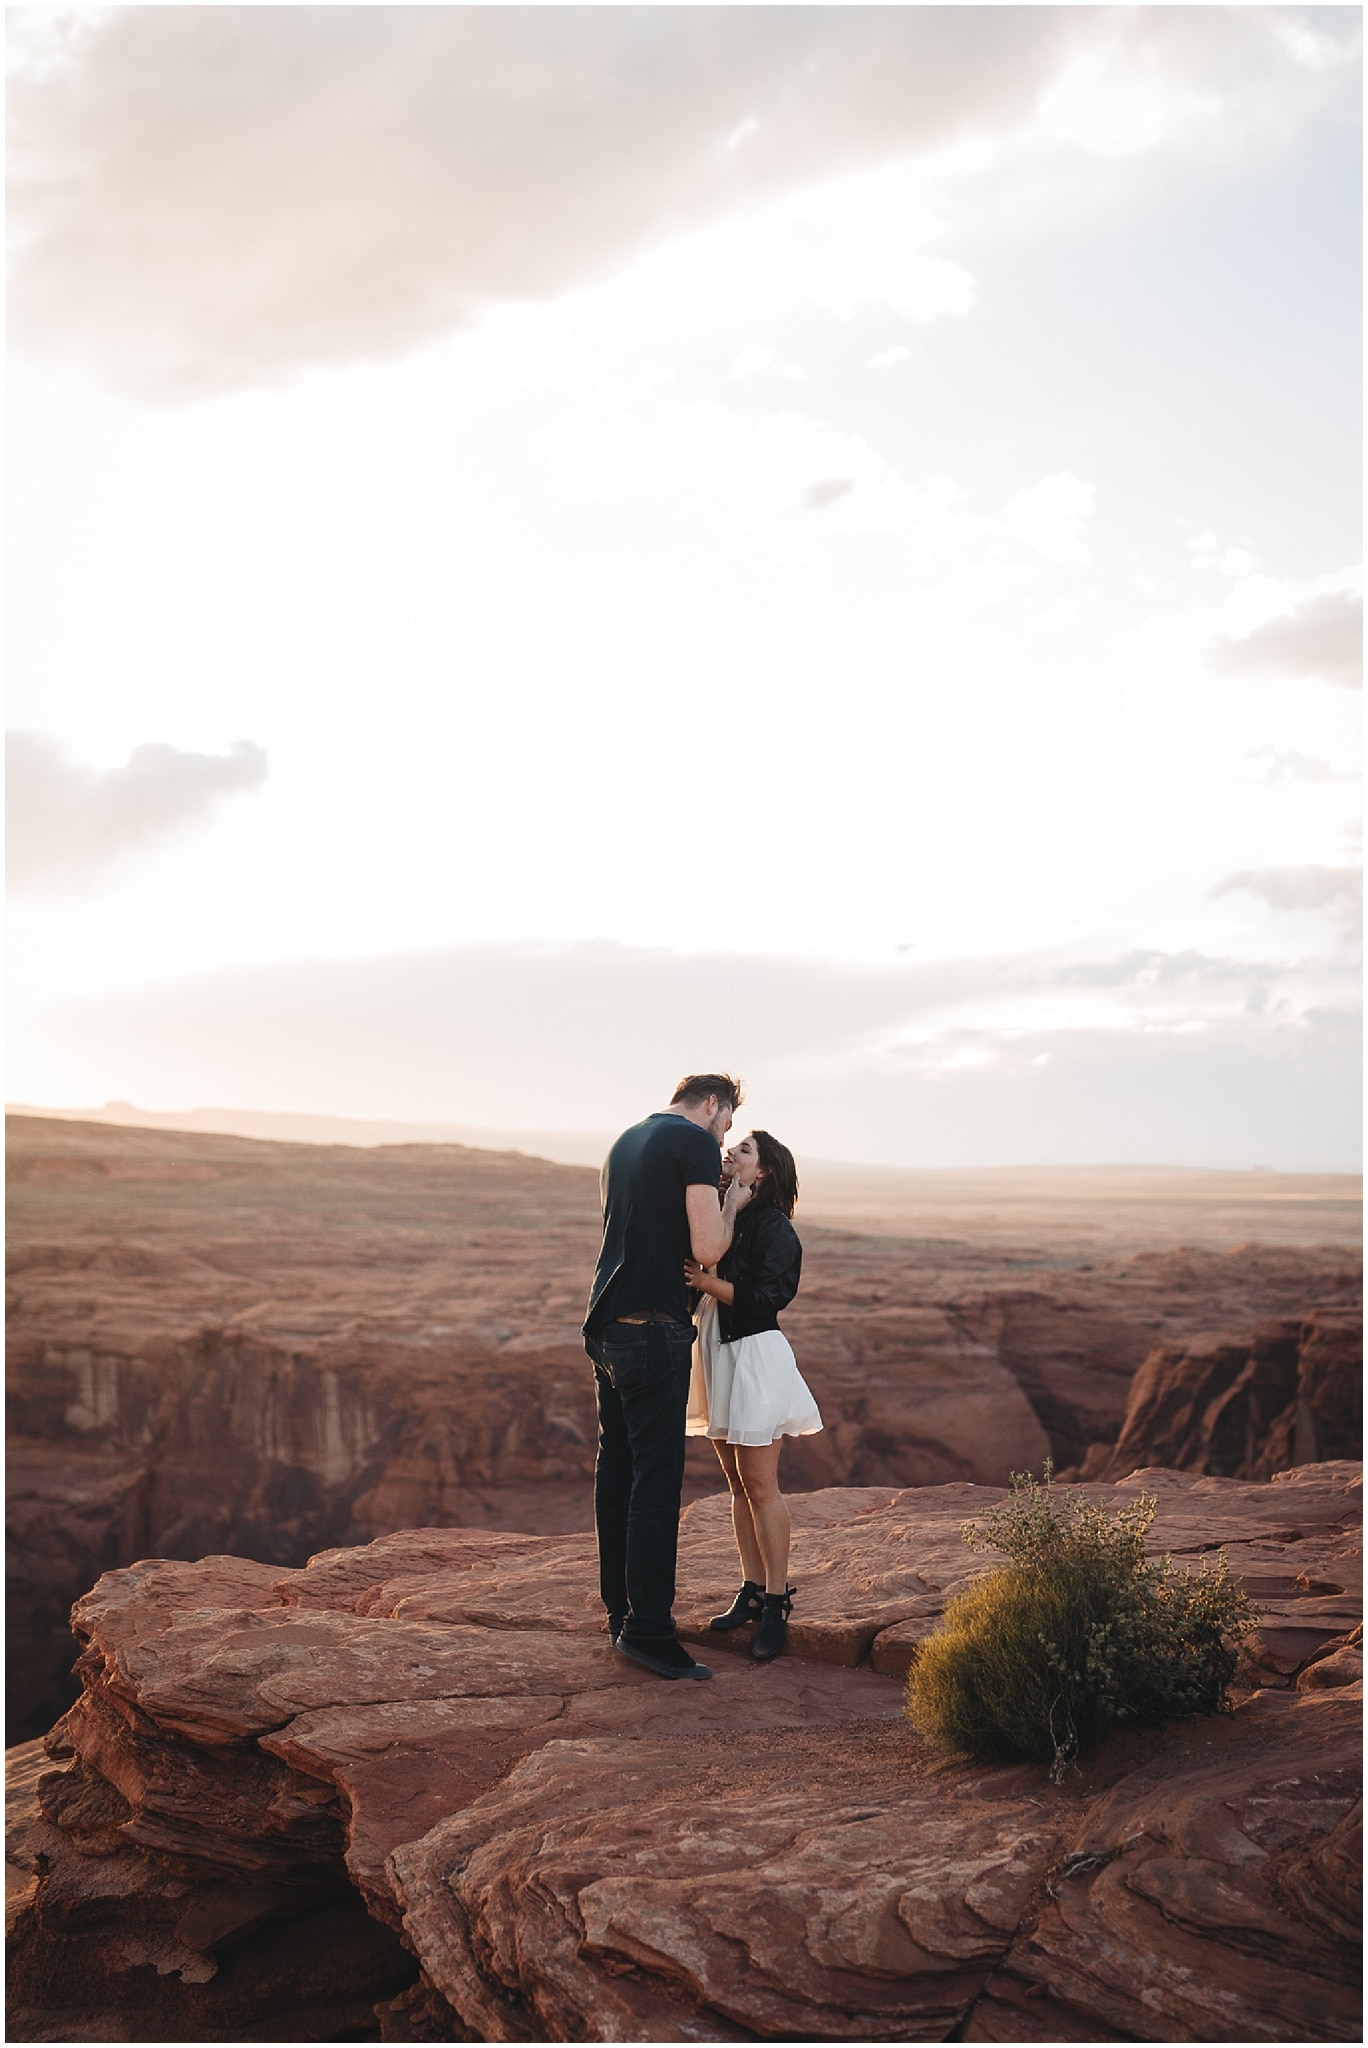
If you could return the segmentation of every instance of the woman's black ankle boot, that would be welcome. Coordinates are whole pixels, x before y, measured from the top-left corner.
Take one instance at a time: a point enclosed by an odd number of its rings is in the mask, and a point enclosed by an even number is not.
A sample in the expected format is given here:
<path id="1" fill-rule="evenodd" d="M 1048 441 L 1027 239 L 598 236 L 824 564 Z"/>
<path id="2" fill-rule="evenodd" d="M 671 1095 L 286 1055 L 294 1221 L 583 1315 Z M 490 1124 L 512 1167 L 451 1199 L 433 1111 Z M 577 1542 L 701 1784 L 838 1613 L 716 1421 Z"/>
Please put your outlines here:
<path id="1" fill-rule="evenodd" d="M 760 1585 L 747 1579 L 743 1583 L 731 1607 L 725 1614 L 714 1617 L 708 1625 L 712 1631 L 725 1632 L 758 1620 L 762 1612 L 764 1593 Z"/>
<path id="2" fill-rule="evenodd" d="M 758 1661 L 770 1661 L 784 1649 L 794 1588 L 790 1587 L 782 1594 L 763 1593 L 763 1610 L 751 1646 L 751 1657 Z"/>

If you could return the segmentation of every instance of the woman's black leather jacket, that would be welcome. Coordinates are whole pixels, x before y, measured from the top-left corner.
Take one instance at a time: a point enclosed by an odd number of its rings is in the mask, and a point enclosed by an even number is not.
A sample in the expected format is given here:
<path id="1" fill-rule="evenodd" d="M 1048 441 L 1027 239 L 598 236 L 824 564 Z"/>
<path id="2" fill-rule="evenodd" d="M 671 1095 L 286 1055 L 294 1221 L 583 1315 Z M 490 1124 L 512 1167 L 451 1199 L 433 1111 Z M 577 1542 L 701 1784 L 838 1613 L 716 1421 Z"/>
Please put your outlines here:
<path id="1" fill-rule="evenodd" d="M 778 1327 L 778 1312 L 791 1302 L 798 1291 L 803 1249 L 790 1219 L 772 1205 L 745 1208 L 737 1216 L 732 1245 L 719 1262 L 717 1276 L 731 1282 L 735 1290 L 733 1303 L 718 1302 L 719 1340 L 726 1343 Z"/>

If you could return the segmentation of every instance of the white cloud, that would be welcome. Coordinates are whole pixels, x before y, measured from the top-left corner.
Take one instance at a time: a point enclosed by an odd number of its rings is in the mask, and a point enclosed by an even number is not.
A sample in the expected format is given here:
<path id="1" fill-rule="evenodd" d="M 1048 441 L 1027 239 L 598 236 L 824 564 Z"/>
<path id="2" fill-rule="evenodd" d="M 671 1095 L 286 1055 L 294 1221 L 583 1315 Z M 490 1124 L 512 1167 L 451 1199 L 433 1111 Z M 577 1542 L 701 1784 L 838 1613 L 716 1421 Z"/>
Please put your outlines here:
<path id="1" fill-rule="evenodd" d="M 267 754 L 252 742 L 238 742 L 226 756 L 184 752 L 159 743 L 136 747 L 125 766 L 101 773 L 73 762 L 53 740 L 40 732 L 20 730 L 6 735 L 7 880 L 12 892 L 88 887 L 127 854 L 206 820 L 223 797 L 259 787 L 267 775 Z"/>
<path id="2" fill-rule="evenodd" d="M 1286 679 L 1318 674 L 1348 687 L 1358 676 L 1362 570 L 1353 566 L 1304 580 L 1257 570 L 1234 577 L 1217 600 L 1169 612 L 1156 612 L 1118 634 L 1118 649 L 1135 681 L 1148 674 L 1151 690 L 1167 686 L 1190 698 L 1192 691 L 1216 677 L 1230 680 L 1217 700 L 1232 731 L 1247 718 L 1259 721 L 1250 736 L 1283 752 L 1310 751 L 1308 740 L 1321 750 L 1330 742 L 1337 752 L 1358 745 L 1349 735 L 1358 708 L 1328 692 L 1289 692 L 1277 686 Z M 1214 560 L 1225 544 L 1212 535 L 1200 535 L 1198 562 L 1208 553 Z M 1347 768 L 1348 753 L 1331 765 Z"/>
<path id="3" fill-rule="evenodd" d="M 1354 60 L 1358 41 L 1352 34 L 1336 36 L 1315 28 L 1297 12 L 1279 8 L 1270 10 L 1273 32 L 1281 45 L 1301 68 L 1314 73 L 1334 70 Z"/>
<path id="4" fill-rule="evenodd" d="M 783 526 L 803 511 L 837 504 L 857 519 L 861 530 L 892 530 L 908 522 L 913 496 L 863 438 L 829 427 L 798 412 L 749 414 L 712 400 L 666 401 L 642 407 L 608 390 L 592 405 L 566 414 L 546 428 L 536 444 L 556 483 L 570 497 L 585 503 L 638 495 L 674 497 L 725 532 L 740 531 L 757 538 L 780 538 Z"/>
<path id="5" fill-rule="evenodd" d="M 1362 598 L 1359 592 L 1340 590 L 1306 598 L 1292 610 L 1268 620 L 1239 637 L 1227 637 L 1216 645 L 1212 664 L 1224 674 L 1259 676 L 1269 675 L 1314 676 L 1346 688 L 1362 687 Z"/>
<path id="6" fill-rule="evenodd" d="M 1269 747 L 1258 750 L 1252 758 L 1263 760 L 1266 764 L 1262 780 L 1273 786 L 1282 782 L 1329 784 L 1354 782 L 1362 779 L 1359 772 L 1335 770 L 1329 761 L 1308 757 L 1297 750 L 1281 751 Z"/>
<path id="7" fill-rule="evenodd" d="M 844 477 L 829 477 L 819 479 L 805 487 L 801 495 L 801 501 L 807 510 L 820 511 L 850 495 L 855 489 L 854 480 Z"/>
<path id="8" fill-rule="evenodd" d="M 468 323 L 491 304 L 559 295 L 700 228 L 830 180 L 933 156 L 951 176 L 978 175 L 999 148 L 1109 159 L 1153 156 L 1193 130 L 1245 147 L 1315 119 L 1354 52 L 1354 23 L 1275 10 L 889 7 L 575 9 L 402 6 L 20 9 L 10 116 L 13 335 L 44 354 L 76 357 L 140 393 L 195 395 L 272 380 L 305 366 L 394 357 Z M 844 235 L 787 257 L 789 293 L 886 306 L 913 320 L 969 304 L 968 274 L 919 253 L 929 225 L 899 209 L 897 180 Z M 1049 205 L 1075 204 L 1084 184 L 1064 162 Z M 763 266 L 733 273 L 741 297 L 775 288 Z"/>
<path id="9" fill-rule="evenodd" d="M 712 399 L 680 400 L 605 385 L 591 404 L 568 411 L 543 429 L 535 444 L 557 487 L 575 502 L 596 503 L 616 498 L 672 498 L 723 534 L 747 536 L 783 560 L 807 560 L 811 539 L 794 528 L 795 515 L 820 510 L 825 528 L 844 535 L 903 535 L 917 560 L 964 569 L 971 581 L 945 580 L 919 594 L 918 605 L 938 610 L 986 600 L 1039 572 L 1038 564 L 1072 568 L 1092 560 L 1082 535 L 1092 517 L 1095 487 L 1063 471 L 1012 495 L 1000 517 L 972 509 L 962 488 L 944 475 L 913 485 L 863 438 L 796 411 L 750 413 Z"/>
<path id="10" fill-rule="evenodd" d="M 1221 879 L 1210 892 L 1214 899 L 1240 891 L 1261 899 L 1277 912 L 1318 911 L 1353 926 L 1362 919 L 1362 869 L 1306 864 L 1259 870 L 1244 870 Z"/>
<path id="11" fill-rule="evenodd" d="M 11 97 L 12 327 L 34 347 L 81 355 L 136 389 L 195 393 L 255 382 L 307 364 L 394 355 L 465 322 L 488 302 L 559 294 L 658 243 L 774 195 L 940 145 L 967 131 L 1023 122 L 1066 46 L 1091 32 L 1061 10 L 1001 10 L 989 18 L 950 10 L 398 8 L 112 8 L 96 16 L 59 61 L 22 68 Z M 965 299 L 964 274 L 906 248 L 906 221 L 885 209 L 838 242 L 789 251 L 786 290 L 804 296 L 815 278 L 860 304 L 872 293 L 910 318 Z M 762 269 L 733 279 L 742 294 L 776 288 Z"/>
<path id="12" fill-rule="evenodd" d="M 801 381 L 802 373 L 798 366 L 781 359 L 780 351 L 773 345 L 759 344 L 742 351 L 733 363 L 729 372 L 729 379 L 733 381 L 766 374 L 781 377 L 789 381 Z"/>
<path id="13" fill-rule="evenodd" d="M 815 182 L 776 198 L 738 203 L 726 218 L 648 247 L 583 296 L 606 328 L 668 330 L 677 336 L 705 325 L 718 329 L 771 328 L 786 317 L 816 310 L 846 320 L 871 311 L 919 324 L 968 315 L 975 300 L 976 280 L 964 265 L 928 251 L 939 230 L 927 205 L 922 170 L 915 159 Z M 753 356 L 746 368 L 761 367 Z"/>
<path id="14" fill-rule="evenodd" d="M 1170 121 L 1171 95 L 1161 77 L 1139 75 L 1111 61 L 1105 51 L 1090 51 L 1072 59 L 1041 101 L 1038 118 L 1043 131 L 1097 156 L 1123 156 L 1153 148 L 1163 139 Z"/>
<path id="15" fill-rule="evenodd" d="M 1005 507 L 1006 530 L 1038 553 L 1046 561 L 1060 565 L 1085 564 L 1092 558 L 1082 536 L 1094 513 L 1095 486 L 1063 471 L 1013 495 Z"/>

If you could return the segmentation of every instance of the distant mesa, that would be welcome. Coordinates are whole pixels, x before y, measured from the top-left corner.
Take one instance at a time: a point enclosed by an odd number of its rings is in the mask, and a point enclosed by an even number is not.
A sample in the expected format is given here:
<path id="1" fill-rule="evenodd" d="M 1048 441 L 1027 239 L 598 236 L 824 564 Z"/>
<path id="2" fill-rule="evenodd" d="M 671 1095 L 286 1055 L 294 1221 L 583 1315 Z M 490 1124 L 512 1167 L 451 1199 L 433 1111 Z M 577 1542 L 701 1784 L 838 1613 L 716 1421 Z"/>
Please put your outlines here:
<path id="1" fill-rule="evenodd" d="M 501 1128 L 427 1121 L 415 1122 L 291 1112 L 209 1107 L 178 1111 L 148 1110 L 118 1099 L 97 1108 L 73 1109 L 7 1104 L 7 1115 L 239 1136 L 277 1142 L 368 1147 L 395 1144 L 457 1144 L 489 1150 L 516 1150 L 568 1164 L 599 1166 L 616 1133 L 611 1131 L 544 1130 L 522 1127 Z"/>

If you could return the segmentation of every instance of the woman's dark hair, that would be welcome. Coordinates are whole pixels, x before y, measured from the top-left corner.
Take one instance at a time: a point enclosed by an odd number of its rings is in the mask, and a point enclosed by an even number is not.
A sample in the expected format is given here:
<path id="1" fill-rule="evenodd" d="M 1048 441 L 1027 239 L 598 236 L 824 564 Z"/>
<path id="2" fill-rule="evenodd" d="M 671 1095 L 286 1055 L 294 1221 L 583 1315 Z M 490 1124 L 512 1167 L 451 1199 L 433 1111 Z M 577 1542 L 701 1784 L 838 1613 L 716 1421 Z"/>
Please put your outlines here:
<path id="1" fill-rule="evenodd" d="M 794 1158 L 788 1148 L 766 1131 L 754 1128 L 751 1133 L 764 1176 L 756 1182 L 752 1202 L 753 1207 L 774 1206 L 791 1218 L 798 1196 L 798 1179 Z"/>

